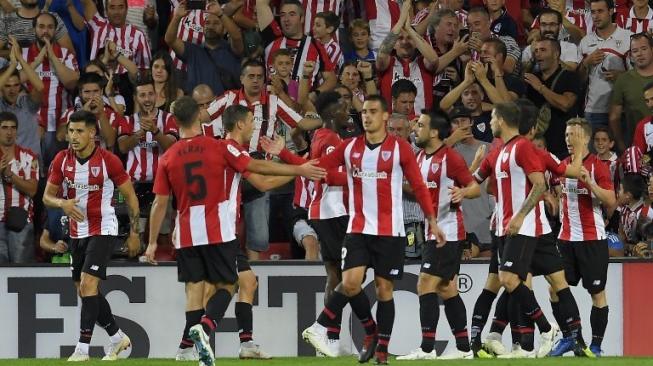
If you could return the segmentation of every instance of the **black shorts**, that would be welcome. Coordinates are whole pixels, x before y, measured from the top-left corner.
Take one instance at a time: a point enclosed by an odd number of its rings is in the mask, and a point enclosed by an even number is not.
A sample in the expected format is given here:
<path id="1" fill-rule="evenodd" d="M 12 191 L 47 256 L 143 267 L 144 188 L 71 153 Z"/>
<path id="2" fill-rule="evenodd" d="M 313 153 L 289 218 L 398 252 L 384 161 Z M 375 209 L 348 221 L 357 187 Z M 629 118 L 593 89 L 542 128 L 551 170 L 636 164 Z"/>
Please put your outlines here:
<path id="1" fill-rule="evenodd" d="M 442 278 L 444 280 L 452 280 L 459 272 L 463 247 L 460 241 L 448 241 L 442 248 L 436 248 L 436 241 L 427 241 L 423 247 L 422 254 L 422 264 L 420 272 L 425 273 Z"/>
<path id="2" fill-rule="evenodd" d="M 488 273 L 498 274 L 499 269 L 498 250 L 499 245 L 499 241 L 495 234 L 491 233 L 492 242 L 491 245 L 491 249 L 492 253 L 491 257 L 490 262 Z"/>
<path id="3" fill-rule="evenodd" d="M 239 248 L 236 261 L 237 259 L 237 271 L 238 273 L 247 271 L 251 270 L 251 267 L 248 258 L 241 248 L 240 250 Z"/>
<path id="4" fill-rule="evenodd" d="M 106 279 L 106 269 L 116 246 L 120 243 L 120 239 L 116 236 L 93 236 L 81 239 L 72 239 L 71 244 L 72 278 L 76 282 L 80 281 L 82 272 L 92 275 L 101 279 Z"/>
<path id="5" fill-rule="evenodd" d="M 607 240 L 598 240 L 596 241 L 572 242 L 560 241 L 559 249 L 562 254 L 567 282 L 572 286 L 576 286 L 582 278 L 583 287 L 591 294 L 595 294 L 604 290 L 606 285 L 609 259 L 609 254 Z"/>
<path id="6" fill-rule="evenodd" d="M 334 218 L 321 220 L 310 220 L 310 224 L 318 235 L 320 243 L 320 251 L 324 262 L 340 262 L 342 254 L 343 244 L 349 221 L 349 216 L 342 216 Z"/>
<path id="7" fill-rule="evenodd" d="M 531 272 L 533 276 L 548 275 L 564 270 L 563 260 L 557 246 L 557 240 L 553 232 L 539 237 L 533 257 L 531 267 Z"/>
<path id="8" fill-rule="evenodd" d="M 346 234 L 342 250 L 342 260 L 341 267 L 343 271 L 357 267 L 372 267 L 375 271 L 375 275 L 390 280 L 394 280 L 401 279 L 403 275 L 404 257 L 404 253 L 406 244 L 406 237 L 379 236 L 363 234 Z"/>
<path id="9" fill-rule="evenodd" d="M 235 284 L 238 278 L 237 269 L 237 257 L 240 249 L 236 240 L 215 245 L 204 245 L 177 249 L 177 257 L 178 281 L 183 283 L 206 281 L 212 283 L 218 283 Z"/>
<path id="10" fill-rule="evenodd" d="M 530 270 L 533 256 L 537 243 L 537 238 L 521 235 L 505 236 L 498 238 L 499 243 L 498 250 L 498 257 L 500 265 L 499 270 L 505 272 L 517 274 L 521 279 L 525 281 Z"/>

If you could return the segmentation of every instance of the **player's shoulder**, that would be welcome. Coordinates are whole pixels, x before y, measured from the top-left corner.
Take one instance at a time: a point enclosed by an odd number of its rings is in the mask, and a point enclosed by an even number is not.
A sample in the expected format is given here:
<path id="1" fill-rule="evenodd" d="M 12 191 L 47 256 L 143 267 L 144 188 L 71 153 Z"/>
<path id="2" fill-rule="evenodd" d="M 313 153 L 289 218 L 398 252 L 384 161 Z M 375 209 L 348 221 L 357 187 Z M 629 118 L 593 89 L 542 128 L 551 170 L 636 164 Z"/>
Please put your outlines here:
<path id="1" fill-rule="evenodd" d="M 22 145 L 16 145 L 20 154 L 23 154 L 30 157 L 32 159 L 37 159 L 38 156 L 37 155 L 34 151 L 29 148 L 21 146 Z"/>

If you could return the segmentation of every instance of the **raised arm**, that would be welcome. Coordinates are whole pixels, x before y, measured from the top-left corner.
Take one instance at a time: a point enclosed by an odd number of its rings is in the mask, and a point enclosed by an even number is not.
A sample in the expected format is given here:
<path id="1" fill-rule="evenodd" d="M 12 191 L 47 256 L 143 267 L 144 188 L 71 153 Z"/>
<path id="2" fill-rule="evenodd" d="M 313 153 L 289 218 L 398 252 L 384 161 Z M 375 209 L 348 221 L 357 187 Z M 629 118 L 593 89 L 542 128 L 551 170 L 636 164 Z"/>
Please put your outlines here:
<path id="1" fill-rule="evenodd" d="M 180 23 L 183 17 L 187 16 L 189 12 L 186 8 L 186 4 L 183 0 L 175 9 L 165 33 L 164 39 L 167 45 L 179 56 L 183 57 L 185 49 L 184 43 L 181 39 L 177 38 L 177 34 Z"/>
<path id="2" fill-rule="evenodd" d="M 268 0 L 256 0 L 256 16 L 258 24 L 259 30 L 266 29 L 274 20 L 274 16 Z"/>
<path id="3" fill-rule="evenodd" d="M 57 56 L 54 51 L 51 44 L 46 40 L 47 55 L 48 59 L 53 67 L 58 78 L 65 88 L 69 90 L 73 90 L 76 88 L 79 77 L 79 72 L 66 66 Z"/>
<path id="4" fill-rule="evenodd" d="M 84 18 L 77 10 L 77 9 L 72 1 L 73 0 L 67 0 L 66 5 L 66 7 L 70 15 L 73 26 L 79 31 L 83 31 L 86 27 L 86 23 Z"/>
<path id="5" fill-rule="evenodd" d="M 81 0 L 83 11 L 84 18 L 88 21 L 92 20 L 93 18 L 98 12 L 97 8 L 93 0 Z"/>
<path id="6" fill-rule="evenodd" d="M 398 39 L 402 30 L 404 27 L 411 11 L 412 7 L 412 1 L 404 1 L 401 10 L 399 19 L 385 38 L 382 43 L 379 49 L 376 61 L 376 66 L 377 72 L 383 72 L 389 67 L 392 53 L 394 46 Z"/>
<path id="7" fill-rule="evenodd" d="M 242 1 L 238 2 L 233 2 L 233 1 L 226 4 L 223 9 L 218 3 L 211 3 L 207 9 L 207 13 L 213 14 L 221 20 L 226 31 L 229 36 L 230 44 L 232 50 L 235 55 L 240 56 L 243 54 L 244 50 L 243 36 L 241 30 L 233 20 L 233 15 L 242 5 Z"/>
<path id="8" fill-rule="evenodd" d="M 440 108 L 444 111 L 448 111 L 460 98 L 465 89 L 471 85 L 476 81 L 472 67 L 472 62 L 468 62 L 465 69 L 464 80 L 442 98 L 440 102 Z"/>
<path id="9" fill-rule="evenodd" d="M 438 67 L 439 58 L 436 52 L 432 46 L 421 36 L 414 30 L 409 20 L 406 20 L 405 27 L 406 32 L 413 41 L 419 51 L 423 57 L 426 69 L 432 71 L 436 71 Z"/>

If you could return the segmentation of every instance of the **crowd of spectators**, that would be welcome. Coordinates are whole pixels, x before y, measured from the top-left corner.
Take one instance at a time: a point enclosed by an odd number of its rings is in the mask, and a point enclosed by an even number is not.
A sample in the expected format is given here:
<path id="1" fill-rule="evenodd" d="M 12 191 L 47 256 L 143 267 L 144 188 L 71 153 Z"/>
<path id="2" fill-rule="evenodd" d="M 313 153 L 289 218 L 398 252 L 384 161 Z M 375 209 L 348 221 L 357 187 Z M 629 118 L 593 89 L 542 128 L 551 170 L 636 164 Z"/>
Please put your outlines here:
<path id="1" fill-rule="evenodd" d="M 565 134 L 566 120 L 580 116 L 592 123 L 592 150 L 609 166 L 618 196 L 618 208 L 608 211 L 610 252 L 614 256 L 650 257 L 653 237 L 652 182 L 653 132 L 653 10 L 647 0 L 284 0 L 151 0 L 19 0 L 0 0 L 0 169 L 3 187 L 0 191 L 0 263 L 67 262 L 67 218 L 58 210 L 44 210 L 41 198 L 50 163 L 58 151 L 67 148 L 67 117 L 83 108 L 98 117 L 97 144 L 120 155 L 135 185 L 145 222 L 152 199 L 152 184 L 159 156 L 178 139 L 176 123 L 169 111 L 172 103 L 181 95 L 190 95 L 200 104 L 203 133 L 223 138 L 222 114 L 227 106 L 239 103 L 254 113 L 256 128 L 248 149 L 256 159 L 269 158 L 258 142 L 262 136 L 285 139 L 287 146 L 300 154 L 308 150 L 315 130 L 323 125 L 317 101 L 321 93 L 338 92 L 347 121 L 338 131 L 343 139 L 363 133 L 360 113 L 366 96 L 380 94 L 392 108 L 387 131 L 413 142 L 413 125 L 423 110 L 440 109 L 450 115 L 452 132 L 446 143 L 462 154 L 469 166 L 495 145 L 490 126 L 492 104 L 528 98 L 538 110 L 535 141 L 561 160 L 568 156 Z M 319 259 L 319 239 L 305 219 L 312 183 L 301 179 L 267 193 L 244 184 L 241 237 L 251 260 L 270 256 L 270 242 L 285 242 L 282 257 Z M 491 242 L 489 226 L 494 200 L 485 190 L 481 197 L 463 202 L 465 225 L 471 235 L 465 257 L 488 256 Z M 418 205 L 406 197 L 404 207 L 408 238 L 406 258 L 418 258 L 423 237 L 423 215 Z M 557 222 L 559 200 L 553 179 L 545 199 L 551 221 Z M 174 220 L 171 210 L 160 241 L 168 244 Z M 116 192 L 114 202 L 119 211 L 125 200 Z M 170 246 L 163 245 L 161 256 L 171 256 Z"/>

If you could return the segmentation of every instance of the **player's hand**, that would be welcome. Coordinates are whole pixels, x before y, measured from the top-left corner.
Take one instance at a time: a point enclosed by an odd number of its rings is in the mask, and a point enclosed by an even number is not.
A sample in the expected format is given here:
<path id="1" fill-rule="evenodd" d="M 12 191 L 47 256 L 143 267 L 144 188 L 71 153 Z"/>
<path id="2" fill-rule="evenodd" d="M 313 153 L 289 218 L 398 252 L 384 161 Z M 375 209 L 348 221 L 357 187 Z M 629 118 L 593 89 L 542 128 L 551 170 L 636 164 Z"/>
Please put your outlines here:
<path id="1" fill-rule="evenodd" d="M 473 62 L 469 61 L 471 62 L 467 62 L 465 69 L 464 76 L 464 83 L 465 81 L 468 85 L 469 84 L 473 83 L 476 79 L 472 67 Z"/>
<path id="2" fill-rule="evenodd" d="M 452 204 L 453 203 L 457 203 L 455 204 L 462 202 L 466 193 L 466 192 L 465 188 L 454 186 L 455 187 L 450 187 L 449 190 Z"/>
<path id="3" fill-rule="evenodd" d="M 588 170 L 583 166 L 581 166 L 581 168 L 579 176 L 579 180 L 584 183 L 588 185 L 592 182 L 592 179 Z"/>
<path id="4" fill-rule="evenodd" d="M 507 235 L 514 236 L 518 234 L 523 224 L 524 217 L 518 214 L 515 214 L 510 221 L 508 225 L 508 231 Z"/>
<path id="5" fill-rule="evenodd" d="M 284 138 L 278 135 L 275 135 L 273 140 L 268 137 L 264 136 L 260 138 L 259 142 L 264 151 L 269 154 L 274 156 L 278 156 L 285 147 L 285 142 Z"/>
<path id="6" fill-rule="evenodd" d="M 78 204 L 80 199 L 76 198 L 72 199 L 63 200 L 61 204 L 62 209 L 67 216 L 77 222 L 82 222 L 85 217 L 81 210 L 77 206 L 77 202 Z"/>
<path id="7" fill-rule="evenodd" d="M 472 69 L 477 80 L 482 81 L 487 80 L 487 73 L 488 69 L 486 65 L 480 62 L 473 62 L 472 67 Z"/>
<path id="8" fill-rule="evenodd" d="M 311 180 L 319 180 L 324 179 L 327 175 L 326 169 L 317 166 L 317 160 L 312 160 L 298 167 L 298 171 L 299 175 L 303 176 Z"/>
<path id="9" fill-rule="evenodd" d="M 146 251 L 142 257 L 142 261 L 153 265 L 157 265 L 158 263 L 155 258 L 155 255 L 158 245 L 155 241 L 155 243 L 150 243 L 147 247 Z"/>
<path id="10" fill-rule="evenodd" d="M 130 232 L 130 233 L 126 241 L 128 253 L 129 257 L 134 257 L 139 254 L 140 250 L 140 235 L 137 233 Z"/>
<path id="11" fill-rule="evenodd" d="M 446 237 L 444 233 L 439 227 L 437 224 L 437 220 L 433 217 L 429 217 L 428 219 L 429 225 L 429 236 L 434 236 L 436 241 L 436 247 L 439 248 L 443 247 L 446 243 Z"/>
<path id="12" fill-rule="evenodd" d="M 61 240 L 60 240 L 56 242 L 52 249 L 53 249 L 53 252 L 58 254 L 62 254 L 66 252 L 68 248 L 67 243 Z"/>

